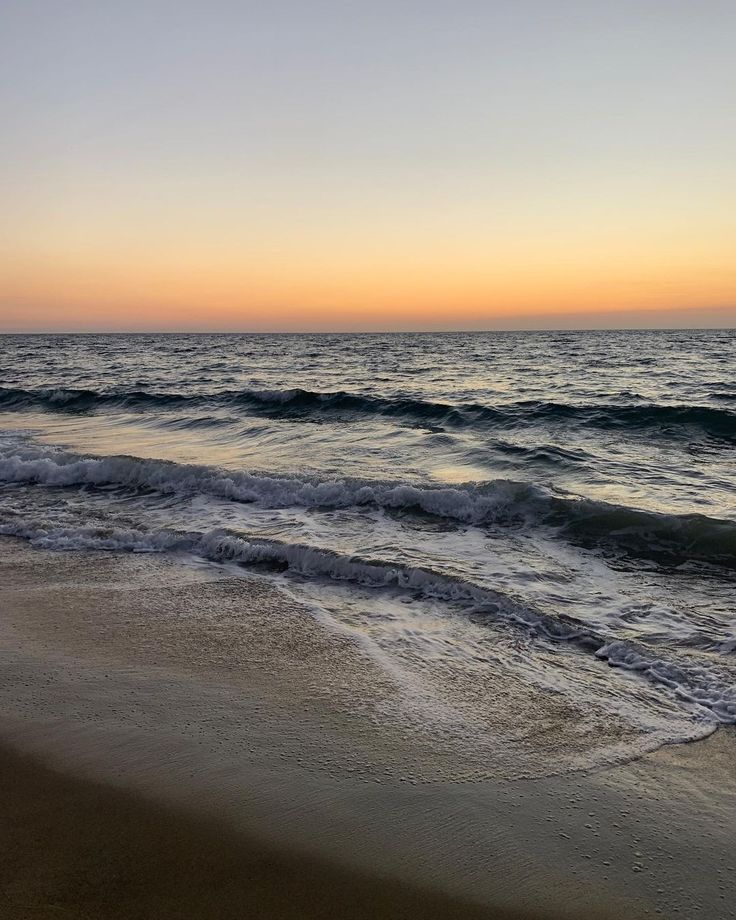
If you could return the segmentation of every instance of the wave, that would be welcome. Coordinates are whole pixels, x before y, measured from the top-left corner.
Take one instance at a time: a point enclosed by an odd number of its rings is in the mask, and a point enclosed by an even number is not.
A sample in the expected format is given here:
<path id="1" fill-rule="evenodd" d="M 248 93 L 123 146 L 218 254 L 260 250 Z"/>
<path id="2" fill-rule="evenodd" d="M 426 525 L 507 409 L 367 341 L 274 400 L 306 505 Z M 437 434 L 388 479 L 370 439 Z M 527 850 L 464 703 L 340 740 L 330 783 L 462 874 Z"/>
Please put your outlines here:
<path id="1" fill-rule="evenodd" d="M 624 429 L 631 431 L 655 431 L 663 435 L 671 432 L 678 436 L 684 429 L 699 432 L 715 439 L 736 442 L 736 413 L 726 409 L 708 406 L 665 404 L 621 405 L 598 404 L 584 405 L 538 401 L 528 401 L 514 404 L 516 408 L 526 412 L 535 421 L 570 421 L 605 430 Z"/>
<path id="2" fill-rule="evenodd" d="M 710 438 L 736 443 L 736 413 L 727 407 L 653 404 L 622 405 L 618 404 L 572 404 L 547 401 L 529 400 L 494 406 L 477 403 L 447 403 L 406 396 L 381 396 L 343 391 L 322 392 L 298 388 L 284 389 L 244 389 L 195 394 L 150 392 L 145 390 L 116 391 L 58 388 L 25 389 L 0 387 L 0 410 L 11 411 L 35 409 L 63 412 L 90 412 L 106 408 L 140 411 L 183 407 L 238 408 L 273 418 L 317 422 L 327 419 L 377 417 L 397 419 L 421 428 L 484 426 L 511 428 L 540 423 L 571 423 L 605 430 L 656 431 L 663 436 L 679 436 L 686 431 L 697 432 Z"/>
<path id="3" fill-rule="evenodd" d="M 201 495 L 271 508 L 297 507 L 320 510 L 364 508 L 429 515 L 464 525 L 489 526 L 548 527 L 558 536 L 577 545 L 606 548 L 634 557 L 674 566 L 695 560 L 736 570 L 736 522 L 697 514 L 668 514 L 550 492 L 530 483 L 503 479 L 452 487 L 363 480 L 312 480 L 270 476 L 126 456 L 86 457 L 33 447 L 12 447 L 0 459 L 0 482 L 57 487 L 113 487 L 166 494 Z"/>
<path id="4" fill-rule="evenodd" d="M 552 444 L 540 444 L 532 446 L 518 444 L 500 439 L 495 439 L 491 442 L 487 442 L 483 449 L 466 449 L 466 456 L 472 457 L 476 452 L 480 463 L 487 459 L 487 451 L 491 449 L 500 455 L 509 457 L 516 461 L 538 465 L 544 465 L 559 469 L 563 467 L 576 467 L 587 464 L 594 459 L 593 455 L 582 449 L 568 449 Z"/>
<path id="5" fill-rule="evenodd" d="M 571 617 L 553 615 L 520 603 L 507 595 L 428 568 L 397 565 L 380 559 L 365 559 L 303 544 L 248 538 L 221 530 L 204 533 L 165 530 L 149 532 L 111 528 L 56 528 L 18 520 L 0 525 L 0 534 L 24 538 L 37 547 L 58 550 L 87 550 L 145 552 L 175 552 L 193 554 L 210 561 L 235 563 L 245 566 L 265 566 L 307 577 L 323 578 L 377 589 L 389 587 L 421 598 L 445 601 L 463 607 L 476 618 L 484 617 L 501 624 L 521 629 L 530 637 L 570 645 L 615 667 L 634 672 L 654 683 L 669 688 L 680 701 L 694 708 L 698 714 L 720 723 L 736 723 L 736 689 L 718 677 L 717 672 L 687 660 L 666 660 L 630 641 L 604 634 Z"/>
<path id="6" fill-rule="evenodd" d="M 118 392 L 114 391 L 104 392 L 89 389 L 65 388 L 61 387 L 34 389 L 0 387 L 0 409 L 7 411 L 18 411 L 38 409 L 47 411 L 68 412 L 91 412 L 99 408 L 110 407 L 141 409 L 156 407 L 164 408 L 189 403 L 193 398 L 182 394 L 164 393 L 160 394 L 137 390 Z"/>

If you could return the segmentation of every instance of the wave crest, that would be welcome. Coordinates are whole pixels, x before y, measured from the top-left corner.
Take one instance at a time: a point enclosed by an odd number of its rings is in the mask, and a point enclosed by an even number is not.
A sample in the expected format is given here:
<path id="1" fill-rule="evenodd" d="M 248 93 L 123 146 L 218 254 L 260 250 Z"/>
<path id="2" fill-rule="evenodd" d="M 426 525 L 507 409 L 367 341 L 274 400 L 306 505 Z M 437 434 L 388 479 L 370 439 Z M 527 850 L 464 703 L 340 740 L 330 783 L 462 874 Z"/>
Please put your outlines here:
<path id="1" fill-rule="evenodd" d="M 272 508 L 297 507 L 320 510 L 368 507 L 430 515 L 464 525 L 538 527 L 552 528 L 558 536 L 578 545 L 608 547 L 632 556 L 674 566 L 694 560 L 736 569 L 736 522 L 697 514 L 669 514 L 627 507 L 581 497 L 556 495 L 530 483 L 502 479 L 453 487 L 354 480 L 310 480 L 276 477 L 125 456 L 87 457 L 28 448 L 0 457 L 0 482 L 34 484 L 52 487 L 108 486 L 170 494 L 199 494 Z"/>
<path id="2" fill-rule="evenodd" d="M 658 431 L 659 435 L 676 438 L 689 431 L 736 444 L 736 412 L 724 407 L 656 404 L 574 404 L 531 400 L 493 406 L 476 403 L 447 403 L 406 396 L 384 396 L 337 391 L 322 392 L 299 388 L 226 390 L 199 394 L 149 392 L 144 390 L 116 391 L 98 391 L 86 389 L 30 389 L 0 387 L 0 409 L 7 411 L 32 410 L 67 412 L 91 412 L 106 408 L 142 411 L 153 408 L 170 409 L 184 406 L 239 409 L 273 418 L 317 422 L 324 419 L 367 417 L 389 418 L 420 427 L 491 427 L 512 428 L 540 424 L 573 424 L 607 430 L 626 429 L 629 433 Z"/>

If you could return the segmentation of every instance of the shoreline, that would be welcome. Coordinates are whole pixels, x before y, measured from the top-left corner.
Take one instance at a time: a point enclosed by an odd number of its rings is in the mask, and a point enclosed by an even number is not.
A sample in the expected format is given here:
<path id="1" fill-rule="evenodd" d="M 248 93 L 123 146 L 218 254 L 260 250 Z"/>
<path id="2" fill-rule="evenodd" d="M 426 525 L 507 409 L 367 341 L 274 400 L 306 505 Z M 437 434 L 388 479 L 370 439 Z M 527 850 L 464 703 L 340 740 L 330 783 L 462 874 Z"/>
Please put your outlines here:
<path id="1" fill-rule="evenodd" d="M 47 552 L 12 540 L 0 540 L 0 630 L 6 677 L 0 692 L 0 763 L 15 786 L 20 828 L 23 807 L 39 829 L 56 814 L 58 884 L 74 879 L 76 857 L 62 829 L 74 827 L 62 802 L 102 800 L 125 812 L 131 852 L 139 832 L 133 815 L 160 814 L 163 834 L 181 826 L 182 854 L 196 852 L 196 840 L 227 839 L 221 861 L 275 859 L 285 887 L 298 884 L 299 866 L 308 864 L 315 899 L 334 878 L 335 898 L 359 885 L 376 916 L 397 916 L 395 904 L 413 905 L 407 916 L 596 917 L 706 916 L 711 920 L 733 917 L 736 877 L 730 853 L 736 848 L 735 732 L 723 729 L 700 742 L 663 748 L 636 760 L 583 773 L 513 776 L 491 771 L 481 775 L 455 760 L 452 748 L 435 752 L 412 727 L 401 728 L 388 707 L 397 687 L 347 639 L 324 628 L 309 611 L 267 583 L 173 558 Z M 44 813 L 34 810 L 31 783 L 49 790 Z M 47 846 L 21 866 L 30 881 Z M 85 863 L 92 885 L 105 882 L 98 863 Z M 313 916 L 347 915 L 337 902 Z M 114 842 L 99 824 L 103 850 L 112 854 Z M 183 855 L 170 880 L 188 863 Z"/>

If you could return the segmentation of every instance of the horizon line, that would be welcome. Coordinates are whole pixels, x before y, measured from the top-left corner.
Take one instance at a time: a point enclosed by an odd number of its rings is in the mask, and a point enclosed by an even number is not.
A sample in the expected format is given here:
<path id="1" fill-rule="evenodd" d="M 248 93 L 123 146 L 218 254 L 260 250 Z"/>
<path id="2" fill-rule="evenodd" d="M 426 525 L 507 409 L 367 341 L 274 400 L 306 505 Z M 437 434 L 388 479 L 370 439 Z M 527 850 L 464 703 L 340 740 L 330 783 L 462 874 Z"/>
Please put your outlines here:
<path id="1" fill-rule="evenodd" d="M 307 329 L 291 330 L 210 330 L 166 329 L 143 330 L 139 329 L 118 330 L 4 330 L 0 329 L 0 335 L 6 336 L 53 335 L 158 335 L 260 335 L 264 336 L 285 335 L 445 335 L 505 333 L 594 332 L 598 333 L 613 332 L 673 332 L 696 331 L 736 331 L 736 323 L 724 326 L 647 326 L 595 327 L 582 326 L 578 327 L 534 327 L 471 329 L 421 329 L 401 330 L 381 329 L 373 330 L 359 329 L 355 330 L 327 329 L 311 330 Z"/>

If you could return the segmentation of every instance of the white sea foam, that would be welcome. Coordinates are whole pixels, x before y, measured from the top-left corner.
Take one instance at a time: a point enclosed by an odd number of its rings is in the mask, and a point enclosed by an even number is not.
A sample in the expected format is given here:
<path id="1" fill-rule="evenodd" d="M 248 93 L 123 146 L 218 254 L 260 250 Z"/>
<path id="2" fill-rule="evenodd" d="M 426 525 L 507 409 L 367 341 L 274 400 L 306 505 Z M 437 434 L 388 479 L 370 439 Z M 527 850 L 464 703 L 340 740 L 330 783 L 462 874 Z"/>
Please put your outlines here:
<path id="1" fill-rule="evenodd" d="M 231 562 L 246 566 L 267 565 L 307 577 L 323 578 L 377 589 L 390 588 L 428 599 L 444 601 L 497 623 L 507 624 L 543 641 L 562 642 L 608 662 L 611 666 L 634 672 L 654 683 L 667 688 L 702 719 L 723 723 L 736 723 L 736 689 L 719 675 L 718 671 L 685 658 L 670 660 L 660 657 L 647 648 L 592 629 L 570 618 L 556 617 L 523 604 L 502 593 L 425 568 L 398 565 L 382 560 L 364 559 L 302 544 L 249 538 L 219 530 L 203 533 L 166 530 L 149 532 L 111 528 L 61 528 L 41 522 L 14 520 L 0 525 L 0 534 L 22 537 L 38 547 L 57 550 L 96 550 L 142 552 L 186 552 L 214 562 Z"/>
<path id="2" fill-rule="evenodd" d="M 643 558 L 667 558 L 676 565 L 694 558 L 736 568 L 736 523 L 695 514 L 677 515 L 626 507 L 574 496 L 559 495 L 530 483 L 502 479 L 453 487 L 346 479 L 326 480 L 277 477 L 126 456 L 86 457 L 38 447 L 18 447 L 17 443 L 0 452 L 0 482 L 38 484 L 49 487 L 104 486 L 149 490 L 162 494 L 199 494 L 269 508 L 299 507 L 309 509 L 369 508 L 415 511 L 467 525 L 521 524 L 550 527 L 574 540 L 618 546 Z"/>
<path id="3" fill-rule="evenodd" d="M 0 458 L 0 482 L 37 483 L 53 487 L 88 485 L 150 489 L 162 493 L 199 493 L 241 502 L 259 503 L 267 507 L 343 508 L 357 506 L 402 509 L 416 508 L 426 513 L 467 523 L 491 521 L 521 506 L 523 502 L 544 501 L 544 493 L 530 484 L 501 480 L 488 483 L 482 487 L 446 488 L 344 480 L 318 481 L 262 476 L 236 471 L 224 471 L 205 466 L 186 465 L 165 461 L 140 459 L 127 456 L 95 457 L 79 457 L 55 451 L 43 453 L 29 449 Z"/>

